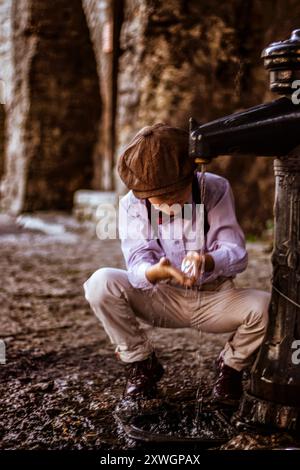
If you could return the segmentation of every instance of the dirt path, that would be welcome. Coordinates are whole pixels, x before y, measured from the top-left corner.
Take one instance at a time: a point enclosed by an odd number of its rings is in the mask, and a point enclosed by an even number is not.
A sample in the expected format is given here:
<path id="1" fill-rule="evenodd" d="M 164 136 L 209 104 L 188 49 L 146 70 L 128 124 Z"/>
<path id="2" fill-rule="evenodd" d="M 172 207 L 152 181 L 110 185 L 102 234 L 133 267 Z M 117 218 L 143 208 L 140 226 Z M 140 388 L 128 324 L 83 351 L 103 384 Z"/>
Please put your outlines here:
<path id="1" fill-rule="evenodd" d="M 118 241 L 100 241 L 92 234 L 74 229 L 72 219 L 67 218 L 67 232 L 51 236 L 36 232 L 3 228 L 0 235 L 1 265 L 1 284 L 0 288 L 1 318 L 0 338 L 5 340 L 7 351 L 7 364 L 0 366 L 0 449 L 38 449 L 124 448 L 124 440 L 118 435 L 112 412 L 118 401 L 124 383 L 123 365 L 116 361 L 113 350 L 101 326 L 93 315 L 83 295 L 82 284 L 93 271 L 102 266 L 124 267 Z M 156 347 L 157 353 L 167 369 L 160 386 L 184 388 L 196 386 L 199 374 L 199 356 L 202 363 L 201 373 L 209 385 L 212 381 L 214 372 L 213 361 L 223 344 L 226 336 L 200 335 L 194 329 L 175 330 L 155 329 L 149 333 Z M 269 289 L 270 269 L 270 254 L 263 243 L 248 244 L 249 264 L 248 270 L 237 278 L 237 285 Z"/>

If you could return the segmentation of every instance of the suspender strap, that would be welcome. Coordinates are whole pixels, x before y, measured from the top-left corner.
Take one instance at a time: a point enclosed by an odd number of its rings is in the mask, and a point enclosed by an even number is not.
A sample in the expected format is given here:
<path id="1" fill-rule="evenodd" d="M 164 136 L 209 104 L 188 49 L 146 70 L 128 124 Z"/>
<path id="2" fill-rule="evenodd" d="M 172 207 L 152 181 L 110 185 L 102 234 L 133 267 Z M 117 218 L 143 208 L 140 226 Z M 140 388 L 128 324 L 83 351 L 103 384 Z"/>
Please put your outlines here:
<path id="1" fill-rule="evenodd" d="M 148 219 L 152 227 L 154 233 L 154 237 L 157 238 L 158 243 L 160 244 L 158 233 L 158 222 L 157 218 L 161 216 L 161 212 L 159 210 L 158 216 L 154 221 L 151 217 L 151 204 L 149 200 L 147 198 L 146 200 L 146 205 L 148 217 Z M 154 211 L 153 212 L 154 214 Z"/>

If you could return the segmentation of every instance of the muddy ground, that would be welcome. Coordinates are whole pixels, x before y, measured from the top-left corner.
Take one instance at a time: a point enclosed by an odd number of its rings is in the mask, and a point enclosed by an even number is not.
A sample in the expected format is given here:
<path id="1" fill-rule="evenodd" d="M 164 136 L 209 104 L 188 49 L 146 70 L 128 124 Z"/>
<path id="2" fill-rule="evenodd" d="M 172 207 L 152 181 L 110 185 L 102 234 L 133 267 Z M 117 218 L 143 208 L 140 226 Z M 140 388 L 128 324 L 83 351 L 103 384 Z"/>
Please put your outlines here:
<path id="1" fill-rule="evenodd" d="M 40 230 L 21 229 L 16 226 L 14 220 L 2 219 L 0 226 L 1 274 L 0 296 L 1 320 L 0 339 L 5 341 L 7 354 L 6 365 L 0 365 L 0 449 L 123 449 L 129 445 L 117 426 L 112 413 L 118 403 L 124 384 L 124 366 L 116 360 L 113 350 L 100 324 L 94 316 L 83 295 L 82 285 L 92 272 L 103 266 L 124 267 L 118 241 L 100 241 L 95 237 L 93 229 L 83 229 L 70 217 L 49 215 L 43 220 L 62 224 L 64 231 L 57 230 L 51 235 Z M 167 370 L 160 384 L 160 394 L 168 394 L 175 390 L 194 390 L 200 381 L 209 388 L 214 378 L 214 360 L 226 339 L 226 335 L 200 335 L 197 331 L 188 329 L 148 329 L 158 355 Z M 236 278 L 236 285 L 245 287 L 249 286 L 270 290 L 270 242 L 248 243 L 249 265 L 247 270 Z M 241 448 L 263 447 L 271 444 L 247 435 L 241 435 L 231 445 Z M 282 434 L 283 443 L 292 443 L 290 436 Z"/>

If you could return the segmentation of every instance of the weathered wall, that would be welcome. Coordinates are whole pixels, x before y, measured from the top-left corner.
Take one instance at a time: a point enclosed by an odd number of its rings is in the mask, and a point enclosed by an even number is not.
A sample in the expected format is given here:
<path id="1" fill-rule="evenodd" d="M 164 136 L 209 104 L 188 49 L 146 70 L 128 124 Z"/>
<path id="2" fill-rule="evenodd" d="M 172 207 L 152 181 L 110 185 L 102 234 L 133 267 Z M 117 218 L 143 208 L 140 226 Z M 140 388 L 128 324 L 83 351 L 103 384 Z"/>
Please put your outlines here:
<path id="1" fill-rule="evenodd" d="M 283 1 L 234 0 L 228 2 L 191 0 L 187 2 L 182 0 L 127 0 L 121 40 L 121 46 L 124 52 L 120 61 L 118 128 L 119 143 L 117 153 L 121 152 L 123 147 L 140 127 L 159 121 L 164 121 L 187 128 L 189 116 L 194 116 L 200 123 L 273 98 L 267 91 L 268 78 L 260 59 L 261 49 L 272 41 L 287 38 L 292 30 L 300 25 L 300 5 L 295 0 Z M 266 220 L 272 218 L 274 184 L 272 159 L 262 158 L 258 159 L 248 158 L 239 161 L 226 157 L 213 163 L 208 169 L 224 175 L 231 181 L 236 197 L 237 212 L 244 229 L 251 233 L 259 232 L 264 228 Z"/>
<path id="2" fill-rule="evenodd" d="M 11 78 L 12 68 L 11 45 L 11 0 L 0 0 L 0 65 L 1 63 L 0 72 L 0 180 L 4 173 L 5 163 L 6 141 L 6 119 L 10 101 L 11 93 Z"/>
<path id="3" fill-rule="evenodd" d="M 0 104 L 0 178 L 2 177 L 4 172 L 5 154 L 5 115 L 6 117 L 5 109 L 3 104 Z"/>
<path id="4" fill-rule="evenodd" d="M 97 63 L 98 74 L 100 78 L 99 85 L 103 108 L 101 123 L 99 129 L 99 135 L 94 168 L 94 187 L 109 190 L 113 188 L 114 184 L 113 170 L 114 166 L 115 138 L 115 121 L 116 111 L 117 89 L 118 60 L 119 54 L 119 32 L 123 19 L 123 0 L 82 0 L 84 10 L 86 15 Z"/>
<path id="5" fill-rule="evenodd" d="M 300 4 L 295 0 L 231 0 L 223 3 L 216 0 L 85 0 L 52 0 L 0 0 L 0 79 L 6 79 L 7 101 L 0 116 L 0 136 L 5 137 L 0 146 L 0 175 L 4 172 L 1 184 L 1 208 L 14 214 L 27 209 L 71 208 L 73 193 L 76 189 L 111 189 L 113 162 L 136 131 L 144 125 L 160 121 L 187 128 L 190 115 L 203 122 L 273 98 L 268 91 L 268 78 L 260 58 L 261 49 L 272 41 L 287 38 L 292 30 L 300 25 Z M 214 162 L 207 169 L 224 175 L 230 179 L 236 196 L 237 213 L 244 229 L 249 233 L 261 233 L 267 220 L 272 218 L 274 184 L 272 158 L 235 158 L 225 157 Z M 117 30 L 123 21 L 122 4 L 125 14 L 120 39 L 121 55 L 117 72 L 116 63 L 120 52 L 114 28 L 113 53 L 107 33 L 109 23 L 117 10 Z M 121 190 L 120 181 L 116 175 L 116 187 Z M 117 112 L 115 117 L 115 100 L 117 96 Z"/>
<path id="6" fill-rule="evenodd" d="M 0 104 L 0 178 L 2 177 L 4 173 L 5 155 L 5 138 L 6 140 L 5 131 L 5 121 L 6 115 L 5 108 L 3 104 Z"/>
<path id="7" fill-rule="evenodd" d="M 6 129 L 5 168 L 4 178 L 1 182 L 1 208 L 8 212 L 17 213 L 22 208 L 24 196 L 26 179 L 25 166 L 25 127 L 27 112 L 29 106 L 28 85 L 28 81 L 23 79 L 24 76 L 28 76 L 28 70 L 33 43 L 26 40 L 22 47 L 22 51 L 21 62 L 18 62 L 20 43 L 15 44 L 15 37 L 13 21 L 13 12 L 15 5 L 13 0 L 7 10 L 7 23 L 9 26 L 9 36 L 6 43 L 7 49 L 5 55 L 1 57 L 1 64 L 5 63 L 6 80 L 5 84 L 10 90 L 8 101 L 6 105 Z M 29 9 L 29 4 L 27 0 L 21 0 L 24 24 L 28 21 Z"/>
<path id="8" fill-rule="evenodd" d="M 7 109 L 10 103 L 12 91 L 12 76 L 13 72 L 12 61 L 12 33 L 11 14 L 11 10 L 12 0 L 0 0 L 0 65 L 1 63 L 0 72 L 0 79 L 4 84 L 5 109 Z"/>
<path id="9" fill-rule="evenodd" d="M 107 43 L 111 42 L 111 23 L 109 4 L 110 0 L 83 0 L 83 7 L 86 15 L 95 54 L 99 79 L 99 89 L 103 105 L 103 109 L 101 122 L 99 126 L 98 139 L 95 155 L 94 176 L 94 187 L 99 188 L 108 189 L 112 189 L 111 164 L 112 157 L 110 145 L 111 131 L 111 91 L 112 79 L 111 72 L 112 54 L 113 52 L 111 43 L 111 48 L 104 44 L 105 38 L 105 30 L 110 29 L 108 32 L 110 37 L 107 37 Z"/>
<path id="10" fill-rule="evenodd" d="M 72 207 L 73 194 L 77 189 L 91 187 L 93 172 L 93 147 L 97 139 L 98 125 L 101 109 L 96 64 L 85 17 L 80 0 L 53 0 L 49 3 L 31 0 L 14 0 L 12 12 L 13 86 L 11 108 L 9 112 L 9 121 L 6 172 L 2 186 L 2 206 L 7 212 L 17 213 L 21 210 L 50 209 L 66 209 Z"/>

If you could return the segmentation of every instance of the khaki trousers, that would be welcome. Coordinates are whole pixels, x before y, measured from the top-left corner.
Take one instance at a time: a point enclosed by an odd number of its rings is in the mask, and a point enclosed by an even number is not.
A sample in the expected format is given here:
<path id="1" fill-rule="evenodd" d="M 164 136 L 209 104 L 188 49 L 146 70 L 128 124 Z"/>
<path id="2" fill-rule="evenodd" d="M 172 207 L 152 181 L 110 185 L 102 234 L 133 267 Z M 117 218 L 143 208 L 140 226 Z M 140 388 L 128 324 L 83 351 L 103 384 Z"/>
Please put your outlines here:
<path id="1" fill-rule="evenodd" d="M 120 359 L 125 362 L 130 362 L 142 360 L 148 357 L 153 349 L 145 331 L 138 322 L 139 318 L 154 327 L 171 328 L 195 328 L 203 332 L 216 333 L 231 333 L 230 337 L 226 343 L 222 353 L 225 364 L 237 370 L 241 370 L 252 363 L 254 352 L 258 349 L 263 339 L 268 319 L 268 308 L 270 300 L 270 293 L 256 289 L 235 287 L 233 278 L 221 278 L 209 284 L 204 284 L 202 290 L 194 289 L 187 289 L 164 283 L 158 284 L 151 289 L 147 290 L 136 289 L 129 283 L 126 271 L 112 268 L 102 268 L 93 273 L 83 285 L 86 299 L 94 312 L 101 322 L 112 344 L 116 346 L 115 352 Z"/>

